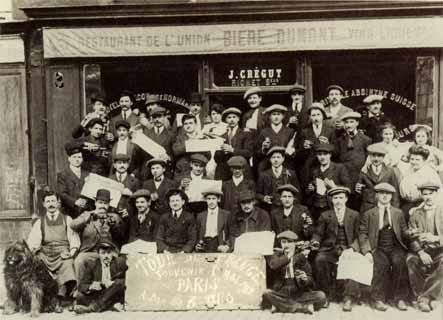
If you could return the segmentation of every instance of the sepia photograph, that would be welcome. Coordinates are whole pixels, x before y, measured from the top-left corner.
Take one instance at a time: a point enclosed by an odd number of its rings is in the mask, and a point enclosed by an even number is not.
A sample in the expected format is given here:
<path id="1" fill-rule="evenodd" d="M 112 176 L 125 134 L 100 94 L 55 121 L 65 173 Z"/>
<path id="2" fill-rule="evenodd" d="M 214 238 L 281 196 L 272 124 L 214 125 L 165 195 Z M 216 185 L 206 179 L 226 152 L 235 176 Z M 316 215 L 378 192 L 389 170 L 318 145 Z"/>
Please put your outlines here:
<path id="1" fill-rule="evenodd" d="M 443 320 L 443 0 L 407 0 L 0 0 L 0 201 L 0 313 L 3 320 L 39 319 L 168 320 L 286 320 Z"/>

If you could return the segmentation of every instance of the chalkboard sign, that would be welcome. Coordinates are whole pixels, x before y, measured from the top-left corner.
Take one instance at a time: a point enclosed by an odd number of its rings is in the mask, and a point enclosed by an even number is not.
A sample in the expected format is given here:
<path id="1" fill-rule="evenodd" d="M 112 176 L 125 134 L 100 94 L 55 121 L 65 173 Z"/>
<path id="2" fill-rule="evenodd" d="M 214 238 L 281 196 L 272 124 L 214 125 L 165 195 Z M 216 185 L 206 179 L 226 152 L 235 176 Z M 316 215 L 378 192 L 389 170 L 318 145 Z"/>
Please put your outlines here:
<path id="1" fill-rule="evenodd" d="M 192 310 L 223 309 L 227 310 L 242 309 L 260 309 L 262 294 L 266 288 L 265 261 L 262 256 L 252 256 L 228 254 L 157 254 L 153 255 L 145 254 L 130 254 L 128 258 L 128 270 L 126 276 L 126 293 L 125 300 L 127 305 L 126 310 L 134 311 L 173 310 Z"/>

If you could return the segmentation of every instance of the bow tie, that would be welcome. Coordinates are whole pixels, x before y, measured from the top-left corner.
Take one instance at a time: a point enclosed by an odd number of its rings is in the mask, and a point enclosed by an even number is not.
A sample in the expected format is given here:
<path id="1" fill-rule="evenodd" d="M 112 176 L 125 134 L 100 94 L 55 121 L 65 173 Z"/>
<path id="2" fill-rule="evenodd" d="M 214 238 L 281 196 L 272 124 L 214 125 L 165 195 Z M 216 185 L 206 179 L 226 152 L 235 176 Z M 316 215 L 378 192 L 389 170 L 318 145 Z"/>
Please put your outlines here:
<path id="1" fill-rule="evenodd" d="M 157 182 L 161 182 L 162 180 L 162 178 L 161 177 L 153 179 Z"/>

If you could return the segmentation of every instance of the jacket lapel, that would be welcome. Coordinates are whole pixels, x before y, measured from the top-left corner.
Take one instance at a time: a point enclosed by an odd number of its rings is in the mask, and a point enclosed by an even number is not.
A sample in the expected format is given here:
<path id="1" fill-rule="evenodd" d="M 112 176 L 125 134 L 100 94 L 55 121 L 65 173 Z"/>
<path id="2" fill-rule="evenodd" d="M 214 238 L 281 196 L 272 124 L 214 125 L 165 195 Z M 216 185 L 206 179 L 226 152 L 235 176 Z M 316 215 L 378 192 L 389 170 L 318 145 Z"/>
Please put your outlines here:
<path id="1" fill-rule="evenodd" d="M 348 244 L 351 244 L 353 241 L 353 232 L 351 231 L 352 229 L 351 213 L 348 208 L 346 208 L 344 216 L 344 226 Z"/>
<path id="2" fill-rule="evenodd" d="M 96 264 L 95 267 L 94 276 L 94 280 L 97 281 L 101 282 L 102 280 L 102 267 L 100 259 L 98 259 Z"/>

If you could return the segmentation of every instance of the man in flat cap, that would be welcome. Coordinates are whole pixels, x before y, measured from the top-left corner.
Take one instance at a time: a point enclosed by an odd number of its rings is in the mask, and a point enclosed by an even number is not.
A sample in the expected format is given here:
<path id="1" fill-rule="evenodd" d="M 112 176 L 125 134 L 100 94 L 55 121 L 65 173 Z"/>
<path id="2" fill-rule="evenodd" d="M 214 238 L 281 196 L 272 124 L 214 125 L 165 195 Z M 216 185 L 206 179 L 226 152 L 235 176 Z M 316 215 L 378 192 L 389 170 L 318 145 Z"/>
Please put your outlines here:
<path id="1" fill-rule="evenodd" d="M 125 273 L 128 268 L 124 257 L 118 257 L 118 249 L 111 239 L 104 237 L 97 245 L 97 249 L 98 259 L 90 262 L 85 266 L 84 272 L 79 280 L 78 291 L 78 295 L 76 299 L 76 305 L 73 311 L 78 314 L 102 312 L 110 310 L 115 310 L 119 311 L 123 310 L 125 286 Z"/>
<path id="2" fill-rule="evenodd" d="M 229 225 L 231 217 L 231 213 L 220 208 L 220 203 L 223 193 L 215 188 L 211 188 L 202 192 L 207 205 L 207 210 L 199 213 L 196 220 L 197 228 L 197 237 L 198 241 L 196 247 L 196 252 L 219 252 L 226 253 L 230 250 L 229 241 Z"/>
<path id="3" fill-rule="evenodd" d="M 81 191 L 85 182 L 85 178 L 89 175 L 88 171 L 82 168 L 83 160 L 83 155 L 82 144 L 79 142 L 72 142 L 65 144 L 65 149 L 68 159 L 69 167 L 63 171 L 57 174 L 57 191 L 60 197 L 63 210 L 63 213 L 73 218 L 77 217 L 81 212 L 87 208 L 88 202 L 87 198 L 81 196 Z"/>
<path id="4" fill-rule="evenodd" d="M 397 208 L 400 208 L 399 189 L 399 182 L 396 174 L 393 168 L 384 164 L 384 158 L 387 152 L 386 148 L 380 143 L 375 144 L 372 144 L 367 147 L 367 151 L 369 160 L 369 164 L 363 167 L 360 173 L 358 181 L 355 187 L 356 192 L 361 195 L 361 202 L 360 213 L 364 212 L 376 206 L 377 204 L 376 194 L 374 188 L 378 183 L 385 182 L 391 184 L 397 192 L 393 194 L 391 205 Z"/>
<path id="5" fill-rule="evenodd" d="M 306 87 L 300 84 L 296 83 L 290 88 L 289 92 L 291 99 L 291 104 L 288 108 L 285 119 L 284 123 L 289 127 L 298 132 L 298 131 L 306 126 L 308 120 L 307 113 L 305 109 L 304 100 L 304 95 L 306 91 Z"/>
<path id="6" fill-rule="evenodd" d="M 258 179 L 256 193 L 257 191 L 257 198 L 260 202 L 260 206 L 269 212 L 273 209 L 281 207 L 280 198 L 278 192 L 278 187 L 287 184 L 291 184 L 298 190 L 300 190 L 300 186 L 295 171 L 289 169 L 284 166 L 285 158 L 285 147 L 275 146 L 267 151 L 267 156 L 271 164 L 271 168 L 260 173 Z M 301 198 L 299 194 L 296 195 L 297 202 L 300 202 Z"/>
<path id="7" fill-rule="evenodd" d="M 327 143 L 319 143 L 313 146 L 317 162 L 313 167 L 310 173 L 307 186 L 305 185 L 308 205 L 315 224 L 316 224 L 322 212 L 329 209 L 329 202 L 327 198 L 327 191 L 336 186 L 343 186 L 349 188 L 351 187 L 351 180 L 348 171 L 344 165 L 340 163 L 336 163 L 331 160 L 334 150 L 334 146 Z"/>
<path id="8" fill-rule="evenodd" d="M 128 131 L 132 127 L 136 126 L 139 122 L 139 116 L 132 112 L 132 109 L 134 105 L 135 101 L 133 94 L 127 90 L 123 90 L 119 95 L 119 105 L 121 112 L 110 120 L 109 127 L 114 137 L 117 137 L 117 132 L 116 122 L 123 120 L 128 122 L 129 126 Z"/>
<path id="9" fill-rule="evenodd" d="M 170 129 L 170 125 L 169 120 L 165 117 L 166 110 L 162 107 L 160 103 L 159 96 L 155 94 L 148 94 L 145 101 L 146 112 L 141 112 L 139 120 L 140 124 L 144 127 L 143 130 L 144 132 L 149 131 L 154 127 L 154 120 L 153 115 L 155 110 L 157 113 L 157 120 L 162 122 L 163 126 L 167 129 Z"/>
<path id="10" fill-rule="evenodd" d="M 271 147 L 278 146 L 286 148 L 291 140 L 295 137 L 295 130 L 285 126 L 283 123 L 284 116 L 287 111 L 287 108 L 279 104 L 275 104 L 265 109 L 264 114 L 270 118 L 270 125 L 260 130 L 257 140 L 255 148 L 254 161 L 255 165 L 258 165 L 258 173 L 269 167 L 266 156 Z"/>
<path id="11" fill-rule="evenodd" d="M 360 128 L 367 136 L 371 138 L 373 142 L 379 142 L 383 140 L 380 133 L 380 127 L 386 123 L 391 121 L 384 113 L 382 110 L 382 104 L 383 96 L 381 95 L 373 94 L 369 95 L 362 100 L 365 105 L 367 109 L 362 112 L 362 118 L 360 122 Z"/>
<path id="12" fill-rule="evenodd" d="M 165 172 L 167 168 L 167 163 L 162 159 L 153 158 L 147 162 L 146 166 L 147 166 L 151 174 L 152 178 L 144 182 L 142 188 L 149 190 L 151 194 L 152 206 L 155 210 L 161 214 L 169 210 L 168 202 L 166 198 L 166 194 L 168 190 L 172 189 L 177 187 L 177 183 L 173 180 L 165 176 Z"/>
<path id="13" fill-rule="evenodd" d="M 272 229 L 277 235 L 284 231 L 289 230 L 294 232 L 299 235 L 301 240 L 308 241 L 310 240 L 314 230 L 313 222 L 308 208 L 299 204 L 296 200 L 299 194 L 299 190 L 291 184 L 283 184 L 277 188 L 281 203 L 281 207 L 270 211 Z"/>
<path id="14" fill-rule="evenodd" d="M 295 146 L 296 151 L 295 160 L 299 169 L 299 174 L 300 180 L 303 185 L 307 184 L 313 165 L 316 164 L 314 146 L 320 143 L 324 143 L 334 145 L 336 136 L 335 128 L 326 125 L 326 113 L 324 107 L 321 103 L 315 102 L 308 108 L 307 113 L 309 117 L 309 124 L 301 129 L 296 137 Z"/>
<path id="15" fill-rule="evenodd" d="M 231 175 L 231 180 L 223 181 L 222 185 L 223 199 L 222 204 L 222 208 L 232 213 L 236 212 L 240 209 L 238 200 L 240 195 L 242 191 L 246 191 L 250 190 L 255 192 L 256 188 L 256 185 L 253 179 L 247 177 L 245 174 L 246 171 L 249 166 L 245 158 L 241 156 L 232 156 L 227 162 Z"/>
<path id="16" fill-rule="evenodd" d="M 81 241 L 79 252 L 75 259 L 74 263 L 77 279 L 81 279 L 85 271 L 85 265 L 98 258 L 97 250 L 97 246 L 101 239 L 110 238 L 115 243 L 122 243 L 126 237 L 124 225 L 122 225 L 120 216 L 116 213 L 112 212 L 110 205 L 111 198 L 110 191 L 106 189 L 99 189 L 96 194 L 95 201 L 95 209 L 91 211 L 86 211 L 70 222 L 70 226 L 75 232 L 79 233 Z"/>
<path id="17" fill-rule="evenodd" d="M 443 207 L 436 203 L 437 194 L 440 188 L 439 184 L 432 182 L 425 182 L 418 187 L 420 191 L 423 202 L 419 207 L 412 209 L 408 233 L 410 237 L 410 251 L 406 260 L 412 292 L 417 300 L 419 310 L 423 312 L 430 312 L 433 308 L 433 301 L 443 301 Z"/>
<path id="18" fill-rule="evenodd" d="M 377 199 L 377 206 L 363 213 L 360 218 L 359 239 L 359 243 L 362 254 L 372 260 L 374 264 L 374 269 L 371 287 L 371 294 L 374 304 L 374 308 L 380 311 L 386 311 L 387 307 L 385 303 L 386 296 L 385 285 L 391 281 L 391 287 L 394 301 L 398 309 L 402 311 L 407 310 L 405 301 L 408 295 L 408 272 L 405 261 L 407 252 L 406 240 L 408 236 L 406 223 L 404 215 L 400 209 L 396 208 L 391 205 L 392 196 L 396 191 L 394 187 L 388 183 L 382 182 L 374 187 Z"/>
<path id="19" fill-rule="evenodd" d="M 333 278 L 336 273 L 338 260 L 344 250 L 360 251 L 358 242 L 359 224 L 359 213 L 350 209 L 346 206 L 350 191 L 347 187 L 337 186 L 327 192 L 332 204 L 332 209 L 322 213 L 318 222 L 318 226 L 312 238 L 312 246 L 318 250 L 315 256 L 315 267 L 316 281 L 318 288 L 326 293 L 327 300 L 325 307 L 329 306 L 329 300 L 340 293 L 332 291 L 336 280 Z M 359 284 L 351 280 L 345 280 L 343 284 L 344 289 L 343 294 L 344 302 L 343 311 L 352 311 L 352 302 L 358 299 L 360 295 Z"/>
<path id="20" fill-rule="evenodd" d="M 230 238 L 231 247 L 234 248 L 236 238 L 243 234 L 248 232 L 267 231 L 271 231 L 271 221 L 268 212 L 256 206 L 256 195 L 254 191 L 246 191 L 242 191 L 239 196 L 240 211 L 232 212 L 232 216 L 230 228 Z"/>
<path id="21" fill-rule="evenodd" d="M 367 147 L 372 143 L 371 139 L 359 130 L 357 129 L 361 115 L 356 112 L 350 112 L 340 117 L 344 124 L 345 133 L 336 139 L 336 146 L 338 161 L 344 164 L 350 174 L 351 182 L 351 191 L 355 190 L 355 186 L 358 180 L 359 174 L 366 161 L 367 153 Z M 356 198 L 355 194 L 353 193 L 350 198 L 349 205 L 352 209 L 358 210 L 359 205 Z"/>
<path id="22" fill-rule="evenodd" d="M 215 180 L 221 180 L 225 181 L 230 179 L 231 175 L 230 168 L 226 163 L 234 156 L 241 156 L 248 161 L 252 157 L 253 147 L 253 138 L 250 132 L 246 132 L 240 127 L 239 122 L 241 118 L 241 111 L 237 108 L 230 107 L 223 111 L 222 116 L 222 120 L 227 123 L 227 131 L 220 137 L 226 140 L 225 141 L 220 150 L 215 152 L 214 159 L 217 164 L 215 175 Z M 252 178 L 252 171 L 248 163 L 245 168 L 247 177 Z"/>
<path id="23" fill-rule="evenodd" d="M 193 214 L 183 210 L 188 200 L 186 193 L 180 189 L 170 189 L 165 197 L 168 199 L 170 211 L 163 214 L 160 219 L 156 240 L 157 240 L 157 248 L 159 253 L 190 253 L 193 251 L 197 241 L 197 235 L 196 222 Z"/>
<path id="24" fill-rule="evenodd" d="M 277 235 L 277 239 L 280 243 L 280 247 L 275 249 L 275 253 L 271 256 L 267 257 L 267 263 L 271 271 L 273 281 L 271 290 L 267 290 L 263 295 L 263 302 L 272 305 L 272 312 L 283 312 L 290 313 L 301 312 L 311 314 L 317 309 L 324 305 L 326 299 L 325 294 L 321 291 L 312 291 L 313 283 L 312 270 L 308 262 L 301 249 L 298 248 L 298 235 L 292 231 L 288 230 Z"/>
<path id="25" fill-rule="evenodd" d="M 148 189 L 138 189 L 132 194 L 131 198 L 135 211 L 130 214 L 128 218 L 128 222 L 129 236 L 128 243 L 135 241 L 139 239 L 150 242 L 155 242 L 157 231 L 159 224 L 160 216 L 157 211 L 152 208 L 151 193 Z"/>
<path id="26" fill-rule="evenodd" d="M 325 109 L 327 116 L 326 124 L 331 127 L 338 129 L 343 129 L 344 125 L 341 118 L 345 114 L 353 111 L 352 109 L 342 104 L 341 101 L 343 99 L 345 92 L 341 86 L 335 84 L 331 85 L 327 88 L 328 99 L 330 103 Z"/>
<path id="27" fill-rule="evenodd" d="M 261 106 L 262 98 L 262 90 L 258 87 L 250 87 L 244 94 L 243 99 L 247 101 L 250 109 L 243 115 L 242 120 L 243 125 L 246 130 L 254 130 L 259 131 L 266 126 L 267 120 L 266 122 L 266 117 L 264 113 L 265 108 Z"/>

